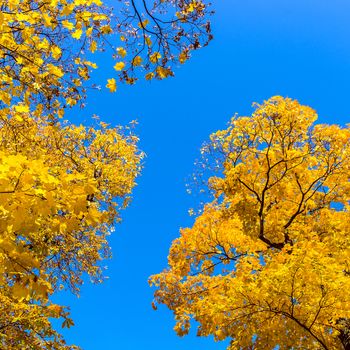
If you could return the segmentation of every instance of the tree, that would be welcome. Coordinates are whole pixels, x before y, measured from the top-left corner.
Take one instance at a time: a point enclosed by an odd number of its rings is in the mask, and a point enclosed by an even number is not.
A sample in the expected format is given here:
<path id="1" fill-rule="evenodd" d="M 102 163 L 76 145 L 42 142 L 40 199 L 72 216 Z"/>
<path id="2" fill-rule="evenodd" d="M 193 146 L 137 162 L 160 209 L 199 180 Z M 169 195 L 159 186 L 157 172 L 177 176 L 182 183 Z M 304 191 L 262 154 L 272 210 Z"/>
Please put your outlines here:
<path id="1" fill-rule="evenodd" d="M 0 196 L 1 200 L 0 274 L 0 343 L 4 349 L 71 349 L 52 328 L 49 318 L 63 318 L 63 325 L 68 327 L 73 323 L 66 308 L 54 304 L 49 300 L 52 293 L 67 286 L 74 292 L 78 293 L 82 273 L 88 273 L 95 282 L 101 280 L 101 271 L 97 263 L 109 254 L 106 238 L 110 231 L 110 227 L 119 217 L 120 210 L 126 206 L 140 169 L 141 155 L 136 146 L 137 138 L 126 129 L 118 128 L 108 128 L 103 122 L 99 129 L 67 125 L 48 125 L 39 119 L 34 120 L 25 113 L 16 112 L 8 118 L 1 116 L 0 141 Z"/>
<path id="2" fill-rule="evenodd" d="M 157 287 L 155 294 L 156 301 L 165 305 L 174 312 L 176 323 L 175 330 L 179 336 L 189 333 L 191 318 L 198 322 L 197 335 L 202 336 L 214 335 L 215 340 L 231 339 L 228 349 L 314 349 L 349 349 L 350 289 L 349 267 L 350 245 L 349 183 L 350 157 L 350 128 L 333 125 L 313 124 L 317 118 L 315 111 L 288 98 L 274 97 L 256 107 L 251 117 L 234 117 L 227 129 L 214 133 L 203 149 L 206 168 L 219 171 L 208 179 L 207 184 L 213 194 L 213 200 L 205 205 L 191 228 L 182 229 L 180 237 L 172 243 L 168 260 L 169 266 L 167 270 L 151 277 L 150 282 Z"/>
<path id="3" fill-rule="evenodd" d="M 136 177 L 140 172 L 142 154 L 137 148 L 137 139 L 128 128 L 111 128 L 102 122 L 97 128 L 72 125 L 60 122 L 67 108 L 77 105 L 83 107 L 87 89 L 95 86 L 88 83 L 91 70 L 98 67 L 91 59 L 94 52 L 110 49 L 116 62 L 114 68 L 118 72 L 120 81 L 133 84 L 144 69 L 147 79 L 163 79 L 173 74 L 172 65 L 186 62 L 192 51 L 207 44 L 211 38 L 210 24 L 207 20 L 208 8 L 202 1 L 156 0 L 151 7 L 144 2 L 122 1 L 116 12 L 98 0 L 5 0 L 0 3 L 0 214 L 0 347 L 8 349 L 72 349 L 52 327 L 50 318 L 61 318 L 65 327 L 73 324 L 67 309 L 51 302 L 51 294 L 62 288 L 68 288 L 78 294 L 82 273 L 88 273 L 95 282 L 102 278 L 98 262 L 109 253 L 106 237 L 115 221 L 121 220 L 118 212 L 128 204 Z M 117 89 L 115 78 L 110 78 L 106 86 L 113 92 Z"/>
<path id="4" fill-rule="evenodd" d="M 173 75 L 172 65 L 177 62 L 184 63 L 192 51 L 208 43 L 211 38 L 210 25 L 207 19 L 208 7 L 202 1 L 156 0 L 150 8 L 144 0 L 140 3 L 121 1 L 116 13 L 110 8 L 102 4 L 101 0 L 77 0 L 73 1 L 61 0 L 44 1 L 40 0 L 7 0 L 0 4 L 0 107 L 25 102 L 45 113 L 50 118 L 54 120 L 63 116 L 65 108 L 79 103 L 83 105 L 87 87 L 86 82 L 90 76 L 90 70 L 97 68 L 96 64 L 87 59 L 87 52 L 91 56 L 96 51 L 110 49 L 116 61 L 114 68 L 119 74 L 119 79 L 130 84 L 134 83 L 143 70 L 147 71 L 146 79 L 156 78 L 161 79 Z M 116 79 L 110 78 L 107 85 L 111 91 L 116 91 Z"/>

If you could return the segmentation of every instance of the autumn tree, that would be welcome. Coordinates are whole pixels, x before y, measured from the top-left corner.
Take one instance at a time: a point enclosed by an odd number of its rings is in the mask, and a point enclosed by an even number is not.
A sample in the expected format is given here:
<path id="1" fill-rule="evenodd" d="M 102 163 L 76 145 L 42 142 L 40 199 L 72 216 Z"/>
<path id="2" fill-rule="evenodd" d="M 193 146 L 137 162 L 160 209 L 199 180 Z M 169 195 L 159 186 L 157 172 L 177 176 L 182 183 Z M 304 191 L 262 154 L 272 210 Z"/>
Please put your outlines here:
<path id="1" fill-rule="evenodd" d="M 57 289 L 68 288 L 78 294 L 83 272 L 88 274 L 95 281 L 102 279 L 98 262 L 109 253 L 106 237 L 112 225 L 120 219 L 120 210 L 127 206 L 136 178 L 139 174 L 142 154 L 137 148 L 137 139 L 128 128 L 113 128 L 103 123 L 96 127 L 75 126 L 61 121 L 66 109 L 78 105 L 83 108 L 88 89 L 98 87 L 88 82 L 92 69 L 98 68 L 92 57 L 95 52 L 109 50 L 115 60 L 114 67 L 120 81 L 132 84 L 140 77 L 163 79 L 173 74 L 173 66 L 188 59 L 192 51 L 206 45 L 211 38 L 208 5 L 201 1 L 173 0 L 157 0 L 150 5 L 143 1 L 120 1 L 115 10 L 98 0 L 2 0 L 0 6 L 0 263 L 0 347 L 8 349 L 72 349 L 52 327 L 50 318 L 61 318 L 63 325 L 68 327 L 73 323 L 66 308 L 52 303 L 51 296 Z M 111 76 L 106 85 L 113 93 L 116 89 L 116 79 Z"/>
<path id="2" fill-rule="evenodd" d="M 132 84 L 145 71 L 147 79 L 162 79 L 174 74 L 172 66 L 177 63 L 184 63 L 192 51 L 206 45 L 212 37 L 208 17 L 209 11 L 207 5 L 201 1 L 167 0 L 157 0 L 150 6 L 144 1 L 121 1 L 115 11 L 98 0 L 2 0 L 0 4 L 0 106 L 9 106 L 22 101 L 45 113 L 52 119 L 57 119 L 63 115 L 65 108 L 77 104 L 82 105 L 88 88 L 94 87 L 86 84 L 92 69 L 97 68 L 96 64 L 86 58 L 97 51 L 108 49 L 115 59 L 115 69 L 119 75 L 119 80 Z M 112 77 L 108 81 L 107 87 L 112 91 L 116 91 L 116 79 Z"/>
<path id="3" fill-rule="evenodd" d="M 350 289 L 349 265 L 350 251 L 349 177 L 350 171 L 350 128 L 336 125 L 313 124 L 318 117 L 314 110 L 288 98 L 274 97 L 260 105 L 256 104 L 254 113 L 249 117 L 234 117 L 226 130 L 215 132 L 203 149 L 206 160 L 205 167 L 212 171 L 207 184 L 213 195 L 212 201 L 206 204 L 196 219 L 192 228 L 181 229 L 181 236 L 172 243 L 168 259 L 169 267 L 163 272 L 151 277 L 151 283 L 156 286 L 155 298 L 157 302 L 165 305 L 174 312 L 176 322 L 175 331 L 181 336 L 189 333 L 192 318 L 198 323 L 197 332 L 199 336 L 213 335 L 216 340 L 230 339 L 230 349 L 349 349 Z"/>
<path id="4" fill-rule="evenodd" d="M 49 318 L 62 318 L 64 327 L 73 324 L 66 309 L 49 301 L 51 294 L 59 289 L 67 287 L 74 292 L 78 292 L 83 273 L 88 273 L 92 279 L 97 281 L 102 278 L 98 262 L 109 254 L 106 238 L 113 223 L 118 220 L 120 210 L 126 206 L 140 169 L 141 155 L 136 146 L 137 138 L 126 129 L 110 128 L 103 124 L 97 129 L 82 126 L 60 125 L 49 125 L 18 111 L 8 117 L 0 117 L 0 156 L 1 160 L 0 175 L 0 231 L 0 286 L 0 344 L 7 349 L 65 349 L 64 342 L 52 328 Z"/>

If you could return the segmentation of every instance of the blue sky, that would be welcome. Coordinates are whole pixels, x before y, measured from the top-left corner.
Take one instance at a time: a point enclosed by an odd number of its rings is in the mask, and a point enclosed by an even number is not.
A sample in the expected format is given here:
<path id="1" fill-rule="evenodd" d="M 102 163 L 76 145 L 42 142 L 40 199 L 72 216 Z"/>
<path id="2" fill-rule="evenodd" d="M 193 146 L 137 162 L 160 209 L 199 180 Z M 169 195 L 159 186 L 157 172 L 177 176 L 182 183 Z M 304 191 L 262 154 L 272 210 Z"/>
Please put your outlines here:
<path id="1" fill-rule="evenodd" d="M 350 119 L 350 26 L 349 22 L 350 4 L 348 0 L 224 0 L 213 2 L 216 13 L 212 19 L 215 38 L 209 46 L 195 53 L 190 61 L 177 69 L 175 78 L 159 82 L 140 82 L 135 86 L 121 86 L 115 95 L 106 91 L 90 94 L 86 111 L 71 116 L 71 121 L 78 123 L 89 118 L 94 112 L 111 124 L 124 124 L 138 118 L 137 133 L 141 139 L 140 146 L 147 155 L 142 176 L 138 180 L 132 204 L 123 214 L 123 220 L 109 240 L 113 250 L 113 259 L 106 262 L 108 279 L 102 285 L 83 284 L 80 299 L 64 293 L 57 297 L 62 304 L 70 305 L 75 327 L 64 331 L 67 341 L 81 346 L 86 350 L 148 350 L 198 350 L 225 349 L 225 343 L 216 343 L 210 338 L 197 338 L 195 334 L 179 339 L 172 330 L 174 323 L 172 314 L 164 306 L 153 312 L 151 305 L 153 292 L 147 284 L 148 276 L 164 269 L 170 244 L 178 235 L 179 228 L 190 225 L 192 220 L 187 213 L 189 208 L 196 205 L 198 198 L 187 195 L 185 185 L 194 168 L 193 162 L 199 157 L 199 148 L 212 132 L 224 128 L 233 114 L 250 115 L 252 101 L 260 102 L 274 95 L 293 97 L 317 110 L 321 122 L 346 124 Z M 112 61 L 107 54 L 100 60 L 97 78 L 104 86 L 106 79 L 114 75 Z"/>

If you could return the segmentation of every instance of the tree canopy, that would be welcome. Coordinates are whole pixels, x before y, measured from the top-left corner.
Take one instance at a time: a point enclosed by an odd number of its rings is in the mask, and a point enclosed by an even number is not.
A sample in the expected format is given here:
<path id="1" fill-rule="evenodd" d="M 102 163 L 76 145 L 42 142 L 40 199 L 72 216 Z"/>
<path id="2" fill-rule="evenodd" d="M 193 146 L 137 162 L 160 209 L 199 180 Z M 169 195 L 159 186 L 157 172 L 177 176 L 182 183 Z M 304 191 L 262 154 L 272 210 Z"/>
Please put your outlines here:
<path id="1" fill-rule="evenodd" d="M 52 327 L 50 318 L 63 318 L 63 325 L 68 327 L 73 323 L 66 308 L 52 303 L 50 297 L 57 289 L 68 288 L 78 294 L 83 273 L 88 273 L 95 282 L 101 279 L 100 260 L 109 254 L 106 238 L 112 225 L 120 219 L 120 210 L 127 206 L 137 176 L 140 172 L 142 154 L 137 147 L 137 137 L 132 134 L 131 128 L 111 127 L 103 123 L 95 127 L 76 126 L 60 121 L 66 109 L 75 105 L 83 106 L 89 84 L 90 70 L 98 67 L 91 59 L 94 52 L 109 49 L 116 62 L 114 67 L 120 80 L 132 85 L 145 70 L 146 79 L 163 78 L 173 75 L 172 66 L 177 63 L 184 63 L 192 51 L 206 44 L 211 38 L 207 6 L 200 1 L 157 1 L 150 7 L 144 2 L 120 2 L 115 11 L 99 0 L 51 1 L 5 0 L 0 3 L 0 192 L 1 199 L 0 276 L 0 345 L 7 349 L 59 349 L 70 348 Z M 106 85 L 112 92 L 116 90 L 116 79 L 111 76 Z"/>
<path id="2" fill-rule="evenodd" d="M 96 64 L 88 59 L 96 51 L 109 50 L 116 62 L 114 67 L 118 74 L 119 80 L 133 85 L 144 70 L 146 79 L 163 79 L 174 74 L 172 66 L 177 63 L 183 63 L 189 58 L 191 51 L 207 44 L 212 37 L 208 17 L 210 13 L 208 6 L 201 1 L 165 0 L 155 1 L 151 7 L 144 1 L 121 1 L 114 12 L 110 6 L 104 4 L 99 0 L 54 0 L 50 1 L 34 0 L 5 0 L 0 3 L 0 104 L 7 106 L 20 102 L 29 103 L 48 113 L 50 118 L 55 119 L 62 117 L 65 107 L 83 103 L 88 86 L 85 82 L 90 78 L 91 69 L 97 68 Z M 107 86 L 113 93 L 116 89 L 116 79 L 112 77 L 108 81 Z"/>
<path id="3" fill-rule="evenodd" d="M 255 103 L 255 112 L 249 117 L 233 117 L 227 129 L 214 133 L 203 149 L 205 167 L 211 171 L 207 185 L 214 197 L 198 214 L 193 227 L 182 229 L 179 238 L 172 243 L 168 259 L 168 269 L 151 277 L 150 283 L 156 286 L 155 298 L 158 303 L 164 304 L 174 312 L 176 322 L 175 329 L 179 336 L 189 333 L 191 321 L 196 319 L 198 336 L 213 335 L 216 340 L 230 339 L 229 349 L 308 349 L 349 349 L 350 289 L 349 267 L 350 245 L 349 237 L 350 223 L 349 207 L 350 131 L 349 126 L 314 124 L 318 116 L 314 110 L 288 98 L 274 97 L 260 105 Z"/>
<path id="4" fill-rule="evenodd" d="M 87 273 L 95 281 L 101 280 L 100 260 L 110 254 L 106 238 L 115 222 L 120 220 L 120 210 L 127 206 L 137 177 L 140 173 L 142 154 L 137 147 L 137 138 L 129 127 L 112 127 L 102 122 L 95 127 L 75 126 L 62 121 L 66 109 L 78 105 L 83 108 L 88 89 L 98 87 L 87 82 L 93 69 L 98 68 L 92 57 L 96 51 L 109 50 L 115 60 L 114 68 L 119 80 L 133 85 L 141 74 L 148 80 L 155 78 L 162 79 L 172 75 L 174 64 L 183 63 L 189 58 L 190 52 L 208 43 L 211 37 L 207 6 L 201 1 L 156 0 L 150 8 L 145 1 L 121 1 L 115 10 L 98 0 L 5 0 L 0 3 L 0 209 L 0 302 L 0 344 L 3 349 L 72 349 L 51 325 L 51 318 L 62 318 L 64 328 L 73 324 L 67 308 L 52 303 L 51 296 L 55 291 L 66 288 L 78 294 L 83 273 Z M 104 84 L 113 92 L 117 90 L 116 79 L 112 77 Z"/>
<path id="5" fill-rule="evenodd" d="M 136 146 L 137 138 L 121 128 L 108 128 L 103 124 L 99 129 L 68 125 L 48 125 L 18 112 L 6 118 L 2 115 L 0 121 L 0 195 L 1 199 L 0 278 L 0 342 L 5 349 L 64 349 L 64 342 L 52 328 L 49 318 L 64 318 L 63 327 L 72 325 L 66 308 L 53 304 L 50 300 L 51 293 L 66 287 L 77 293 L 82 282 L 81 275 L 87 272 L 95 282 L 101 280 L 101 271 L 98 262 L 109 254 L 106 237 L 110 232 L 110 227 L 119 217 L 120 210 L 126 206 L 140 169 L 141 155 Z"/>

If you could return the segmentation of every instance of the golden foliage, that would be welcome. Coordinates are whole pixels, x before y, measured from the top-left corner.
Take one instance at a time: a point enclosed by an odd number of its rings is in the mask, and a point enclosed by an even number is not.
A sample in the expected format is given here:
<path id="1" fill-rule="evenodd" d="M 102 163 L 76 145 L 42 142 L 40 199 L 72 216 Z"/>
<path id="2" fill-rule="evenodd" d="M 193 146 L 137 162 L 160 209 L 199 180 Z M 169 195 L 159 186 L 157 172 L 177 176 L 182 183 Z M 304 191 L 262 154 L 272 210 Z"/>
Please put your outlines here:
<path id="1" fill-rule="evenodd" d="M 70 125 L 48 124 L 32 118 L 26 113 L 11 110 L 8 117 L 2 112 L 0 120 L 0 233 L 0 306 L 0 344 L 7 349 L 66 349 L 64 342 L 52 328 L 49 318 L 64 318 L 63 327 L 73 325 L 66 309 L 50 302 L 50 295 L 57 290 L 67 287 L 77 294 L 83 273 L 88 273 L 93 280 L 98 281 L 102 278 L 97 262 L 108 255 L 107 237 L 111 225 L 119 218 L 119 211 L 126 206 L 140 168 L 140 155 L 136 146 L 137 139 L 127 129 L 109 128 L 103 122 L 98 129 Z"/>
<path id="2" fill-rule="evenodd" d="M 256 109 L 251 117 L 234 117 L 228 128 L 211 135 L 211 142 L 203 148 L 203 153 L 213 158 L 206 165 L 221 169 L 221 173 L 210 178 L 208 184 L 214 195 L 214 200 L 206 205 L 192 227 L 181 230 L 181 236 L 173 242 L 168 259 L 169 269 L 151 277 L 150 282 L 157 287 L 155 298 L 157 302 L 165 304 L 174 312 L 176 321 L 175 329 L 179 336 L 189 332 L 191 318 L 199 323 L 197 333 L 201 336 L 213 335 L 216 340 L 231 339 L 228 349 L 295 349 L 347 349 L 350 309 L 350 242 L 349 185 L 350 163 L 350 128 L 333 125 L 314 125 L 317 116 L 314 110 L 288 98 L 273 97 L 261 105 L 255 105 Z"/>
<path id="3" fill-rule="evenodd" d="M 51 326 L 50 318 L 62 318 L 64 328 L 73 325 L 66 308 L 52 303 L 51 296 L 57 289 L 68 288 L 78 294 L 82 273 L 87 273 L 95 281 L 101 280 L 101 273 L 98 262 L 109 254 L 106 237 L 112 224 L 119 220 L 119 211 L 127 205 L 139 171 L 142 154 L 136 149 L 137 138 L 132 135 L 130 128 L 110 128 L 102 122 L 98 128 L 71 125 L 57 122 L 64 116 L 65 108 L 79 104 L 82 108 L 86 92 L 86 82 L 90 77 L 91 69 L 96 69 L 98 65 L 86 59 L 86 53 L 104 50 L 107 36 L 113 32 L 110 11 L 102 5 L 101 0 L 56 0 L 43 2 L 39 0 L 7 0 L 1 2 L 0 19 L 0 253 L 0 343 L 4 349 L 72 349 Z M 116 91 L 116 82 L 113 77 L 107 84 L 111 91 Z"/>
<path id="4" fill-rule="evenodd" d="M 104 13 L 100 0 L 80 0 L 76 1 L 56 0 L 44 2 L 40 0 L 7 0 L 1 2 L 0 21 L 0 103 L 6 107 L 22 101 L 27 105 L 40 104 L 50 119 L 56 119 L 62 115 L 64 107 L 73 105 L 84 99 L 86 91 L 82 83 L 90 77 L 90 68 L 97 68 L 94 64 L 84 59 L 84 51 L 91 47 L 95 50 L 103 44 L 101 38 L 101 27 L 109 26 L 110 22 L 109 15 Z"/>
<path id="5" fill-rule="evenodd" d="M 210 4 L 205 1 L 163 0 L 156 0 L 149 6 L 144 0 L 139 8 L 135 0 L 125 3 L 123 10 L 125 20 L 119 20 L 115 33 L 119 33 L 123 47 L 117 48 L 116 58 L 126 58 L 125 68 L 119 78 L 129 83 L 134 83 L 137 79 L 137 72 L 141 70 L 147 70 L 146 80 L 155 78 L 162 79 L 174 75 L 173 68 L 174 64 L 183 63 L 190 57 L 191 52 L 207 45 L 213 37 L 211 33 L 211 27 L 208 18 L 212 13 L 210 9 Z"/>
<path id="6" fill-rule="evenodd" d="M 19 101 L 26 101 L 26 104 L 41 103 L 51 119 L 59 118 L 65 107 L 83 103 L 86 92 L 86 81 L 90 78 L 91 68 L 96 68 L 95 64 L 86 60 L 86 52 L 103 51 L 108 46 L 111 50 L 115 59 L 123 59 L 124 66 L 117 63 L 116 68 L 119 72 L 119 80 L 129 83 L 137 81 L 136 72 L 141 69 L 153 74 L 160 79 L 164 78 L 164 71 L 172 72 L 165 76 L 173 75 L 172 65 L 185 60 L 183 55 L 178 58 L 178 53 L 189 52 L 202 46 L 211 39 L 210 26 L 205 20 L 207 6 L 200 2 L 185 3 L 181 0 L 156 1 L 151 9 L 147 7 L 139 9 L 134 2 L 122 2 L 118 12 L 114 13 L 99 0 L 52 0 L 43 2 L 42 0 L 2 0 L 1 4 L 0 17 L 0 104 L 8 106 Z M 159 55 L 161 50 L 162 60 L 154 59 L 155 55 Z M 173 14 L 175 8 L 182 21 Z M 168 11 L 170 17 L 164 17 Z"/>

